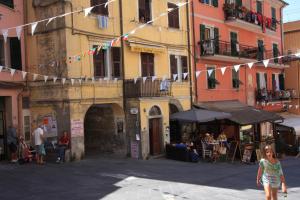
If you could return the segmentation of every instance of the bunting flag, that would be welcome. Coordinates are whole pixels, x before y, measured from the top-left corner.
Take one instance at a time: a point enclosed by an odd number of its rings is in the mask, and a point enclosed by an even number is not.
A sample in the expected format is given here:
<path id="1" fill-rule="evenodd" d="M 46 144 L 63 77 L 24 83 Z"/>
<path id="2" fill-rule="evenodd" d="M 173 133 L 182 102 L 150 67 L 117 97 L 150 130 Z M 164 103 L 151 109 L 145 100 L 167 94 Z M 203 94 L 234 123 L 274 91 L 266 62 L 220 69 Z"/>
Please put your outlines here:
<path id="1" fill-rule="evenodd" d="M 200 75 L 201 71 L 196 71 L 196 77 L 197 79 Z"/>
<path id="2" fill-rule="evenodd" d="M 188 73 L 183 73 L 184 80 L 185 79 L 186 79 L 188 75 Z"/>
<path id="3" fill-rule="evenodd" d="M 0 72 L 2 72 L 3 66 L 0 66 Z"/>
<path id="4" fill-rule="evenodd" d="M 156 79 L 156 76 L 152 76 L 152 81 L 153 83 Z"/>
<path id="5" fill-rule="evenodd" d="M 135 29 L 131 31 L 128 33 L 132 35 L 136 32 L 136 29 Z"/>
<path id="6" fill-rule="evenodd" d="M 22 76 L 23 80 L 24 80 L 27 74 L 27 72 L 23 71 L 22 72 Z"/>
<path id="7" fill-rule="evenodd" d="M 251 63 L 247 63 L 249 68 L 251 69 L 253 67 L 254 63 L 252 61 Z"/>
<path id="8" fill-rule="evenodd" d="M 93 84 L 95 82 L 95 78 L 93 77 L 91 79 Z"/>
<path id="9" fill-rule="evenodd" d="M 162 81 L 165 81 L 167 77 L 165 74 L 162 79 Z"/>
<path id="10" fill-rule="evenodd" d="M 264 62 L 263 63 L 265 67 L 268 67 L 269 61 L 271 60 L 267 59 L 262 61 Z"/>
<path id="11" fill-rule="evenodd" d="M 128 40 L 129 34 L 125 34 L 123 37 L 123 40 L 126 41 Z"/>
<path id="12" fill-rule="evenodd" d="M 208 69 L 210 70 L 207 70 L 209 77 L 212 75 L 213 69 Z"/>
<path id="13" fill-rule="evenodd" d="M 39 23 L 35 22 L 31 24 L 31 34 L 34 35 L 35 30 L 38 24 Z"/>
<path id="14" fill-rule="evenodd" d="M 289 108 L 292 108 L 292 105 L 289 105 Z"/>
<path id="15" fill-rule="evenodd" d="M 66 81 L 66 78 L 62 78 L 62 84 L 64 85 Z"/>
<path id="16" fill-rule="evenodd" d="M 12 77 L 13 76 L 16 70 L 17 69 L 12 69 L 11 67 L 10 72 Z"/>
<path id="17" fill-rule="evenodd" d="M 240 67 L 240 65 L 234 65 L 234 68 L 236 72 L 238 72 Z"/>
<path id="18" fill-rule="evenodd" d="M 16 33 L 19 40 L 21 39 L 22 27 L 23 26 L 19 26 L 17 27 L 16 28 Z"/>
<path id="19" fill-rule="evenodd" d="M 299 105 L 296 105 L 295 108 L 298 109 L 299 109 Z"/>
<path id="20" fill-rule="evenodd" d="M 178 74 L 173 74 L 173 80 L 176 81 Z"/>
<path id="21" fill-rule="evenodd" d="M 84 15 L 85 17 L 90 14 L 91 10 L 95 7 L 93 6 L 94 7 L 85 8 L 84 11 Z"/>
<path id="22" fill-rule="evenodd" d="M 7 42 L 8 33 L 8 29 L 4 29 L 3 28 L 2 33 L 5 43 Z"/>
<path id="23" fill-rule="evenodd" d="M 114 78 L 114 82 L 117 83 L 118 79 L 119 78 Z"/>
<path id="24" fill-rule="evenodd" d="M 45 84 L 47 82 L 48 78 L 48 76 L 44 76 L 44 78 Z"/>
<path id="25" fill-rule="evenodd" d="M 74 79 L 70 79 L 71 81 L 71 85 L 74 85 L 74 81 L 76 81 Z"/>
<path id="26" fill-rule="evenodd" d="M 148 77 L 143 77 L 143 83 L 145 83 L 145 82 L 147 78 Z"/>
<path id="27" fill-rule="evenodd" d="M 167 11 L 169 12 L 171 12 L 175 9 L 173 8 L 168 8 Z"/>
<path id="28" fill-rule="evenodd" d="M 300 52 L 299 52 L 295 54 L 295 56 L 300 57 Z"/>
<path id="29" fill-rule="evenodd" d="M 80 85 L 82 84 L 82 80 L 81 77 L 78 81 Z"/>
<path id="30" fill-rule="evenodd" d="M 222 67 L 221 70 L 223 76 L 225 72 L 227 67 Z"/>
<path id="31" fill-rule="evenodd" d="M 57 77 L 53 77 L 53 83 L 56 83 L 57 79 Z"/>
<path id="32" fill-rule="evenodd" d="M 134 79 L 134 83 L 135 85 L 138 79 L 138 77 L 135 77 Z"/>
<path id="33" fill-rule="evenodd" d="M 53 18 L 50 18 L 46 24 L 47 27 L 49 23 L 53 21 L 56 17 L 51 17 Z"/>
<path id="34" fill-rule="evenodd" d="M 33 81 L 35 81 L 37 79 L 38 75 L 39 74 L 33 74 Z"/>

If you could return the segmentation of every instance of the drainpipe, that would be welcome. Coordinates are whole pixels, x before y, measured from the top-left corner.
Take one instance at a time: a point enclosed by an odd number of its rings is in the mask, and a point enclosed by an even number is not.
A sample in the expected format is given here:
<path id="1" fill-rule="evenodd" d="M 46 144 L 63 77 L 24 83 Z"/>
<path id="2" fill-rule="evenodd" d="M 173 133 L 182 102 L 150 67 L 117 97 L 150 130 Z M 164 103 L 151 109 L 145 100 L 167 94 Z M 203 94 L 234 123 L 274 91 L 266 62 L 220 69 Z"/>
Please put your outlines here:
<path id="1" fill-rule="evenodd" d="M 195 87 L 194 85 L 195 91 L 195 97 L 197 103 L 198 101 L 198 92 L 197 85 L 196 68 L 197 60 L 196 55 L 197 51 L 196 53 L 196 46 L 195 29 L 195 25 L 194 12 L 195 14 L 194 9 L 194 1 L 191 2 L 192 14 L 192 28 L 193 40 L 193 44 L 194 52 L 193 50 L 194 57 L 193 55 L 194 60 L 193 65 L 194 63 L 194 81 Z"/>
<path id="2" fill-rule="evenodd" d="M 284 51 L 283 45 L 284 47 L 283 33 L 283 26 L 282 15 L 282 11 L 284 6 L 280 7 L 280 25 L 281 31 L 280 29 L 281 39 L 281 51 L 283 56 L 284 54 L 283 49 Z"/>
<path id="3" fill-rule="evenodd" d="M 193 93 L 192 80 L 191 73 L 192 75 L 191 68 L 191 55 L 190 38 L 190 34 L 189 17 L 189 0 L 186 0 L 186 10 L 187 24 L 187 28 L 188 44 L 188 57 L 189 69 L 190 87 L 189 85 L 190 89 L 190 101 L 191 107 L 192 109 L 193 101 Z"/>

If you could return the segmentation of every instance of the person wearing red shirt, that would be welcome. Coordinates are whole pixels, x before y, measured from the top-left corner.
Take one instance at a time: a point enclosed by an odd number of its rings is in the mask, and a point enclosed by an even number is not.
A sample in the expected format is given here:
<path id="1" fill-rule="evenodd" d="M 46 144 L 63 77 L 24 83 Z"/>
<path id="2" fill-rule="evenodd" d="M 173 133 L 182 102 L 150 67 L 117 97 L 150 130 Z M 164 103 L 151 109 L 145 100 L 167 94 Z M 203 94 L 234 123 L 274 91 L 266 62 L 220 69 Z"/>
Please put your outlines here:
<path id="1" fill-rule="evenodd" d="M 70 139 L 69 138 L 67 131 L 64 131 L 62 136 L 60 137 L 57 148 L 57 161 L 56 161 L 57 163 L 64 162 L 65 160 L 65 148 L 66 150 L 69 146 Z"/>

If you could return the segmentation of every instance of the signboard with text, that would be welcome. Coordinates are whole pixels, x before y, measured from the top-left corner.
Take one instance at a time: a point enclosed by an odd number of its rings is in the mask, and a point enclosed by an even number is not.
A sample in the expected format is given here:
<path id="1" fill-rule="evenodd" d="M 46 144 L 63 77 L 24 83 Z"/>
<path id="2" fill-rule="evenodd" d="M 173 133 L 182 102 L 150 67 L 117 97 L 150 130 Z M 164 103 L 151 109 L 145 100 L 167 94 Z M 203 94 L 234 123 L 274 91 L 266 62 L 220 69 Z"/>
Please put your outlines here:
<path id="1" fill-rule="evenodd" d="M 71 120 L 71 136 L 73 137 L 77 137 L 84 136 L 84 124 L 82 120 L 81 119 L 77 119 L 75 120 Z"/>

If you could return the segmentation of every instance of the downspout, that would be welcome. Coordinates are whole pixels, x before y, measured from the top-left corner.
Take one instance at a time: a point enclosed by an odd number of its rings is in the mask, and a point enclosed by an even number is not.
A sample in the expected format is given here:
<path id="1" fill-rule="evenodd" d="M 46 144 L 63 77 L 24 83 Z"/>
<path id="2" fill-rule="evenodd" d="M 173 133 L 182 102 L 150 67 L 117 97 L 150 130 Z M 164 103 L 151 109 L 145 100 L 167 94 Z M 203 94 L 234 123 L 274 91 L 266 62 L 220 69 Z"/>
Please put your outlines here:
<path id="1" fill-rule="evenodd" d="M 191 4 L 192 12 L 192 28 L 193 40 L 193 44 L 194 52 L 193 50 L 194 57 L 193 55 L 194 60 L 193 64 L 194 64 L 194 81 L 195 87 L 194 85 L 195 93 L 195 101 L 198 102 L 198 92 L 196 72 L 197 57 L 196 56 L 196 46 L 195 29 L 194 7 L 194 3 L 192 0 Z"/>
<path id="2" fill-rule="evenodd" d="M 283 32 L 283 23 L 282 14 L 282 10 L 284 6 L 283 6 L 281 7 L 280 8 L 280 25 L 281 31 L 280 29 L 281 39 L 281 50 L 283 56 L 284 54 L 284 48 L 282 47 L 284 47 Z"/>
<path id="3" fill-rule="evenodd" d="M 191 73 L 192 75 L 191 68 L 191 56 L 190 39 L 190 31 L 189 20 L 190 22 L 189 17 L 189 0 L 186 0 L 186 9 L 187 25 L 187 29 L 188 45 L 188 55 L 189 59 L 188 59 L 189 64 L 189 68 L 190 86 L 189 85 L 190 89 L 190 103 L 192 109 L 193 101 L 193 93 L 192 80 Z"/>

